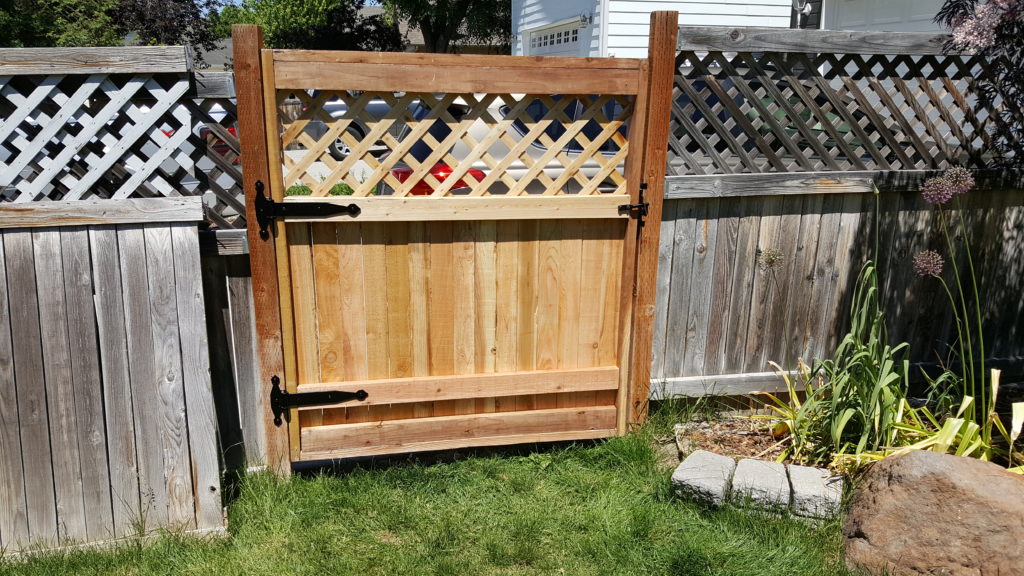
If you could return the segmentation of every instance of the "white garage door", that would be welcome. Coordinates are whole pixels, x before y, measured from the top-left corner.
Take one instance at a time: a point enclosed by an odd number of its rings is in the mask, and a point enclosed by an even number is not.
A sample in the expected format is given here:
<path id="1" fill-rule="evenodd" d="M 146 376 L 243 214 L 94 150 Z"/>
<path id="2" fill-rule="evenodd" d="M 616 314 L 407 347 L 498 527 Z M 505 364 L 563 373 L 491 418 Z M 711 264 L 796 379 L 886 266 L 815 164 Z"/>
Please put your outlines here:
<path id="1" fill-rule="evenodd" d="M 573 23 L 547 27 L 527 32 L 529 41 L 527 54 L 533 56 L 561 56 L 576 57 L 581 56 L 580 29 L 579 21 Z"/>
<path id="2" fill-rule="evenodd" d="M 873 30 L 896 31 L 934 32 L 944 31 L 933 20 L 944 0 L 826 0 L 824 5 L 826 28 L 838 30 Z"/>

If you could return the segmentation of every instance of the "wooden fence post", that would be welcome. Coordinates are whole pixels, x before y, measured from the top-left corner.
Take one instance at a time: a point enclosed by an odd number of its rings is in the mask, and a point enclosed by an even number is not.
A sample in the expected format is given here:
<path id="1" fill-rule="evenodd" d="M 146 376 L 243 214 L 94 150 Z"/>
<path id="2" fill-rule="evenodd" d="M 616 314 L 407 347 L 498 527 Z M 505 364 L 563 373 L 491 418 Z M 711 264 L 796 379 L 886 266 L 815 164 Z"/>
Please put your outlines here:
<path id="1" fill-rule="evenodd" d="M 648 60 L 649 64 L 649 75 L 646 113 L 643 119 L 646 125 L 642 142 L 643 160 L 641 181 L 645 183 L 644 201 L 649 203 L 648 214 L 640 230 L 632 333 L 631 382 L 629 423 L 636 424 L 646 420 L 649 400 L 653 329 L 658 262 L 659 236 L 661 223 L 669 128 L 675 72 L 675 55 L 678 30 L 678 13 L 674 11 L 658 11 L 651 14 Z"/>
<path id="2" fill-rule="evenodd" d="M 265 119 L 264 83 L 261 53 L 263 46 L 262 30 L 256 25 L 234 25 L 232 29 L 235 83 L 236 84 L 240 142 L 246 200 L 245 204 L 255 317 L 259 355 L 259 380 L 253 384 L 260 392 L 262 416 L 265 424 L 267 466 L 281 475 L 290 475 L 288 427 L 275 427 L 269 403 L 270 378 L 275 375 L 284 376 L 284 361 L 275 244 L 272 236 L 265 239 L 260 236 L 254 209 L 255 181 L 270 182 L 267 125 Z M 249 384 L 240 382 L 239 387 Z"/>

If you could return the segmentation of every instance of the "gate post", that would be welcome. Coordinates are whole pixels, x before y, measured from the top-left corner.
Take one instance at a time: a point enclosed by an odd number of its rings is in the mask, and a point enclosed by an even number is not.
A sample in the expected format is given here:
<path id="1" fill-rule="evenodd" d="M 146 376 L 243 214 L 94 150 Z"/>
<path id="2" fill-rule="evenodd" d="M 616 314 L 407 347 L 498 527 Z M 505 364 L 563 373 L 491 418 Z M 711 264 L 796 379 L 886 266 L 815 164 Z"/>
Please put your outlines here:
<path id="1" fill-rule="evenodd" d="M 649 203 L 648 214 L 639 230 L 639 240 L 632 333 L 632 352 L 630 370 L 629 422 L 635 425 L 647 419 L 650 388 L 653 328 L 658 262 L 659 240 L 667 156 L 668 138 L 675 72 L 676 41 L 678 34 L 678 11 L 657 11 L 651 14 L 648 60 L 649 72 L 646 98 L 647 104 L 643 121 L 646 125 L 642 142 L 642 182 L 647 183 L 643 199 Z"/>
<path id="2" fill-rule="evenodd" d="M 260 27 L 252 25 L 233 25 L 232 30 L 234 67 L 245 200 L 248 242 L 259 356 L 259 380 L 253 384 L 259 391 L 264 426 L 267 466 L 280 475 L 289 475 L 291 470 L 288 427 L 275 427 L 269 401 L 272 375 L 284 375 L 284 359 L 282 343 L 282 331 L 275 244 L 273 234 L 263 239 L 258 230 L 254 199 L 256 181 L 269 183 L 271 178 L 268 154 L 268 136 L 265 109 L 264 77 L 262 63 L 263 36 Z"/>

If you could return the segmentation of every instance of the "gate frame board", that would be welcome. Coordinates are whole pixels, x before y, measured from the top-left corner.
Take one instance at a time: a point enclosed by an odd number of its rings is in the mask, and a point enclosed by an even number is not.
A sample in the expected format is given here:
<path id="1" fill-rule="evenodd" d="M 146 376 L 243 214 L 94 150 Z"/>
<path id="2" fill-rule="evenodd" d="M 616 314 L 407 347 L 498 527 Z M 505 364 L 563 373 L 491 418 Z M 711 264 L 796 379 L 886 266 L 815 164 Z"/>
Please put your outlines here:
<path id="1" fill-rule="evenodd" d="M 235 67 L 243 166 L 246 174 L 246 211 L 260 356 L 260 382 L 254 383 L 261 392 L 266 427 L 269 466 L 281 474 L 289 473 L 292 461 L 302 461 L 298 425 L 273 427 L 268 395 L 272 375 L 283 375 L 286 391 L 297 391 L 297 358 L 292 297 L 278 290 L 289 283 L 291 274 L 284 220 L 274 222 L 274 234 L 263 238 L 257 228 L 253 198 L 255 181 L 282 183 L 281 140 L 277 135 L 277 89 L 296 87 L 327 90 L 404 91 L 495 93 L 588 93 L 636 95 L 627 138 L 632 145 L 624 168 L 630 204 L 640 202 L 641 183 L 645 183 L 644 200 L 650 207 L 645 223 L 628 217 L 623 242 L 618 323 L 618 387 L 614 432 L 621 434 L 647 417 L 653 309 L 669 115 L 673 83 L 677 12 L 656 12 L 652 14 L 650 60 L 646 60 L 414 54 L 273 51 L 263 49 L 261 30 L 257 26 L 237 25 L 233 27 Z M 382 63 L 403 69 L 401 86 L 378 73 Z M 551 83 L 553 69 L 573 77 L 573 89 L 566 91 Z M 387 198 L 372 198 L 384 207 L 378 220 L 389 220 Z M 275 202 L 283 201 L 282 186 L 268 186 Z M 459 447 L 458 439 L 437 442 L 438 449 Z M 501 208 L 517 198 L 489 198 Z M 540 441 L 544 433 L 521 436 L 523 442 Z M 437 66 L 445 66 L 444 81 L 434 80 Z M 504 68 L 515 68 L 515 75 L 496 73 Z M 381 454 L 404 451 L 390 445 Z M 513 413 L 526 422 L 528 412 Z M 298 410 L 292 408 L 290 417 L 297 422 Z M 315 57 L 315 66 L 303 63 Z M 440 417 L 457 421 L 460 416 Z M 374 434 L 369 428 L 361 434 Z"/>

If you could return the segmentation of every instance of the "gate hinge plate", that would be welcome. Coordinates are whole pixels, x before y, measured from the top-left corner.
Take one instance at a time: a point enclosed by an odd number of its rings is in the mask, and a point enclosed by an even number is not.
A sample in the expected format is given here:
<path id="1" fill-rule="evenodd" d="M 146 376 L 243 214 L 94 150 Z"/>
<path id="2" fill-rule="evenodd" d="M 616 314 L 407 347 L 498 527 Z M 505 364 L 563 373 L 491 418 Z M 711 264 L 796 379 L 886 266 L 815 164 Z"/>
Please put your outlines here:
<path id="1" fill-rule="evenodd" d="M 256 181 L 255 186 L 254 209 L 261 237 L 265 239 L 269 237 L 269 229 L 274 219 L 293 217 L 311 218 L 324 217 L 341 214 L 349 214 L 354 217 L 361 213 L 360 207 L 355 204 L 341 204 L 330 202 L 309 202 L 293 203 L 275 202 L 264 194 L 265 188 L 262 181 Z"/>
<path id="2" fill-rule="evenodd" d="M 642 225 L 644 218 L 649 214 L 649 203 L 645 201 L 644 196 L 645 191 L 647 188 L 647 182 L 642 182 L 639 187 L 639 202 L 634 204 L 625 204 L 617 206 L 620 213 L 629 213 L 632 218 L 637 218 Z"/>
<path id="3" fill-rule="evenodd" d="M 272 386 L 270 394 L 270 401 L 275 426 L 281 426 L 283 420 L 288 419 L 288 412 L 289 408 L 334 404 L 342 403 L 354 400 L 363 401 L 368 397 L 368 393 L 361 389 L 355 392 L 341 391 L 331 391 L 296 393 L 290 393 L 280 387 L 280 378 L 276 375 L 271 378 Z"/>

